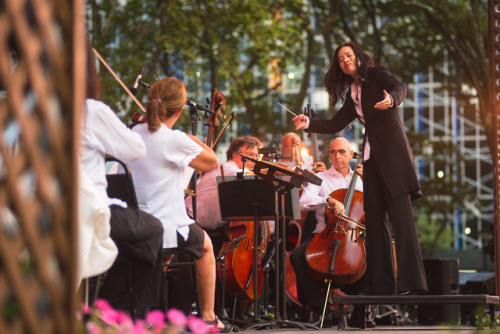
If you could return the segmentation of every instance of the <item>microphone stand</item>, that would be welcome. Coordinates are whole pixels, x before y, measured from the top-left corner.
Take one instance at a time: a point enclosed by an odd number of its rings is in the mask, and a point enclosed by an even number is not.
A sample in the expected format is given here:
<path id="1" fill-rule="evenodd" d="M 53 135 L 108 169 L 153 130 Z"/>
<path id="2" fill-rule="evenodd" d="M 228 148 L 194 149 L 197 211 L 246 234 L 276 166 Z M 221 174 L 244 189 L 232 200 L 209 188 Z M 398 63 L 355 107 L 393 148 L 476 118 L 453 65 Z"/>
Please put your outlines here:
<path id="1" fill-rule="evenodd" d="M 191 118 L 192 135 L 196 137 L 197 125 L 199 120 L 201 120 L 201 119 L 198 114 L 196 107 L 194 105 L 190 105 L 189 107 L 189 111 Z M 197 215 L 196 194 L 196 185 L 197 179 L 196 170 L 195 170 L 192 176 L 191 183 L 192 181 L 192 191 L 193 189 L 192 202 L 193 218 L 196 223 L 197 219 Z"/>
<path id="2" fill-rule="evenodd" d="M 227 254 L 231 252 L 238 247 L 239 247 L 240 243 L 245 237 L 245 235 L 243 235 L 230 242 L 225 246 L 230 247 L 216 258 L 216 261 L 220 261 L 221 271 L 222 298 L 221 305 L 221 310 L 222 318 L 225 319 L 229 319 L 229 316 L 225 307 L 225 258 Z M 234 321 L 234 316 L 233 319 Z"/>
<path id="3" fill-rule="evenodd" d="M 190 102 L 191 103 L 185 104 L 189 106 L 189 112 L 191 117 L 192 133 L 193 136 L 196 136 L 197 127 L 198 123 L 201 119 L 198 114 L 198 110 L 202 110 L 208 113 L 216 114 L 212 111 L 202 107 L 194 103 Z M 192 188 L 193 192 L 192 199 L 192 203 L 193 217 L 194 221 L 197 221 L 196 188 L 197 175 L 195 170 L 192 177 Z"/>

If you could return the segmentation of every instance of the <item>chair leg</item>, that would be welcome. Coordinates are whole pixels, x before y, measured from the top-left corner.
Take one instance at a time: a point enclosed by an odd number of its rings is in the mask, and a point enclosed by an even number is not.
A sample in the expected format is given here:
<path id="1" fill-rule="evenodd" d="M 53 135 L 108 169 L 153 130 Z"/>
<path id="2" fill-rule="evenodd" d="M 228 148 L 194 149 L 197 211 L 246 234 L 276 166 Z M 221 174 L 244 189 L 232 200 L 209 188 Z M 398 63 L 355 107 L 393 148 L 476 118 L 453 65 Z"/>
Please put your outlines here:
<path id="1" fill-rule="evenodd" d="M 198 317 L 202 318 L 201 309 L 201 302 L 199 286 L 197 272 L 197 266 L 195 261 L 193 259 L 193 263 L 194 263 L 192 267 L 193 279 L 195 287 L 197 313 Z"/>

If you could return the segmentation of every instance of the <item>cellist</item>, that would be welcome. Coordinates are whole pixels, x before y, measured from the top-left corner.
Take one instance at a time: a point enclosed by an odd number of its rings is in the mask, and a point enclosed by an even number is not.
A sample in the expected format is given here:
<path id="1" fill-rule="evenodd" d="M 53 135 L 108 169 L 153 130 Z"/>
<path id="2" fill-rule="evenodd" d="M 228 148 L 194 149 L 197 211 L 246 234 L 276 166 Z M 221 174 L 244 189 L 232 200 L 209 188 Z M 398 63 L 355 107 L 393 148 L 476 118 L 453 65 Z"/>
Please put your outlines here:
<path id="1" fill-rule="evenodd" d="M 305 257 L 307 247 L 316 233 L 321 233 L 325 227 L 325 209 L 327 206 L 331 207 L 336 215 L 344 214 L 345 209 L 343 203 L 329 196 L 333 192 L 339 189 L 348 188 L 354 172 L 350 167 L 349 163 L 352 158 L 354 153 L 350 146 L 350 142 L 343 137 L 339 137 L 330 142 L 329 155 L 332 165 L 328 170 L 316 174 L 323 180 L 321 186 L 309 184 L 305 187 L 300 200 L 300 205 L 301 211 L 315 211 L 316 220 L 306 220 L 305 224 L 315 224 L 315 226 L 306 228 L 304 225 L 303 231 L 314 231 L 310 234 L 302 237 L 302 242 L 292 253 L 290 259 L 295 271 L 297 279 L 297 287 L 298 297 L 305 309 L 303 321 L 310 322 L 315 322 L 321 314 L 324 301 L 321 283 L 315 279 L 309 274 Z M 350 285 L 345 285 L 344 291 L 352 294 L 359 292 L 357 288 L 359 284 L 355 283 Z M 355 190 L 363 191 L 362 181 L 359 177 L 355 186 Z M 356 171 L 362 178 L 362 166 L 358 165 Z M 371 327 L 375 326 L 371 320 L 367 325 Z"/>

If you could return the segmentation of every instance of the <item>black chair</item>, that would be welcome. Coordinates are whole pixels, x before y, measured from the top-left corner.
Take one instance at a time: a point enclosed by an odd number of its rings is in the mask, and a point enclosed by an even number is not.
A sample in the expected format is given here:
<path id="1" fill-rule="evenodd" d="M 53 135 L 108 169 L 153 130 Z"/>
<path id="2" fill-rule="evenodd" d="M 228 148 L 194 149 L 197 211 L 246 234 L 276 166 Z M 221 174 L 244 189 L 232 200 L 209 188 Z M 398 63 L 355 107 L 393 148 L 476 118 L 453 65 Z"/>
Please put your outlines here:
<path id="1" fill-rule="evenodd" d="M 167 281 L 168 282 L 169 275 L 180 272 L 181 268 L 186 268 L 190 269 L 191 277 L 193 281 L 195 291 L 195 297 L 197 316 L 201 318 L 201 302 L 199 288 L 198 276 L 196 260 L 194 256 L 187 251 L 182 250 L 175 248 L 167 248 L 162 250 L 163 257 L 171 257 L 170 263 L 164 263 L 164 270 Z"/>
<path id="2" fill-rule="evenodd" d="M 131 174 L 129 169 L 127 165 L 121 161 L 113 157 L 106 157 L 106 166 L 112 168 L 119 167 L 116 169 L 116 173 L 107 173 L 106 177 L 108 185 L 107 190 L 108 197 L 113 198 L 117 198 L 122 200 L 132 207 L 138 207 L 138 203 L 135 191 Z"/>
<path id="3" fill-rule="evenodd" d="M 108 183 L 107 193 L 110 198 L 117 198 L 122 200 L 132 207 L 138 207 L 138 203 L 134 187 L 131 173 L 127 165 L 121 161 L 113 157 L 106 157 L 106 167 L 112 169 L 112 172 L 107 174 L 106 178 Z M 163 249 L 163 256 L 172 256 L 175 261 L 168 264 L 164 264 L 165 275 L 178 271 L 182 268 L 189 267 L 194 284 L 196 299 L 196 309 L 198 313 L 198 316 L 201 316 L 201 303 L 197 272 L 196 260 L 191 253 L 175 248 Z"/>
<path id="4" fill-rule="evenodd" d="M 106 177 L 108 185 L 107 190 L 108 197 L 120 199 L 127 203 L 128 206 L 137 208 L 138 204 L 132 179 L 128 166 L 123 162 L 111 156 L 107 156 L 105 160 L 106 162 L 106 168 L 107 172 Z M 105 278 L 105 274 L 101 274 L 99 275 L 85 279 L 85 292 L 84 296 L 86 305 L 92 305 L 94 301 L 98 298 L 99 289 Z M 114 170 L 109 174 L 109 170 Z M 131 315 L 133 315 L 133 310 L 131 310 Z"/>

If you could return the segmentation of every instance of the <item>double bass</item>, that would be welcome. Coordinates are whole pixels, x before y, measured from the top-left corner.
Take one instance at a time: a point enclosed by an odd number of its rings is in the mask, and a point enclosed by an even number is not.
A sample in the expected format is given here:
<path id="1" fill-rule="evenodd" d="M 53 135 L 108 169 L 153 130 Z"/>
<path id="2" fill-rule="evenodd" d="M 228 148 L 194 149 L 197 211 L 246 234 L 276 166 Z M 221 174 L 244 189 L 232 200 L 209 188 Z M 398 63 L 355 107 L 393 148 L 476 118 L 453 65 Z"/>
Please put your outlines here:
<path id="1" fill-rule="evenodd" d="M 365 228 L 364 223 L 363 193 L 355 189 L 358 174 L 355 172 L 352 178 L 348 189 L 340 189 L 335 191 L 330 194 L 331 197 L 343 203 L 345 210 L 345 214 L 339 217 L 334 214 L 332 209 L 328 208 L 325 212 L 325 220 L 326 226 L 322 232 L 315 235 L 306 249 L 306 259 L 311 276 L 318 280 L 332 282 L 336 284 L 350 284 L 360 279 L 366 270 L 366 261 L 365 244 L 363 233 Z M 359 153 L 356 165 L 362 163 L 362 153 Z"/>

